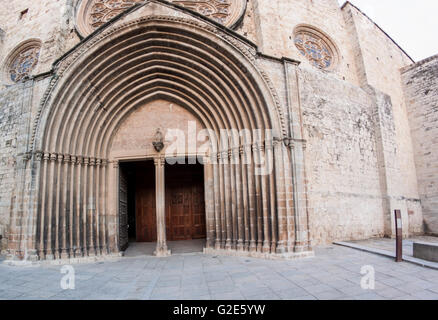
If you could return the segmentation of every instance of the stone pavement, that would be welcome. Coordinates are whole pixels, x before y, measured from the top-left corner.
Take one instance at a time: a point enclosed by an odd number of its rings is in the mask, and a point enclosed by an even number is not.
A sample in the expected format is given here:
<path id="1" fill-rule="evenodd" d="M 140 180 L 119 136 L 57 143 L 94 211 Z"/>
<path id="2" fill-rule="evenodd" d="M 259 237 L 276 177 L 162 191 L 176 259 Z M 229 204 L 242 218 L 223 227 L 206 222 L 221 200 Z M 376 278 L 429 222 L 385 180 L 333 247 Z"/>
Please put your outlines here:
<path id="1" fill-rule="evenodd" d="M 248 258 L 204 255 L 200 253 L 176 255 L 167 258 L 143 257 L 121 258 L 117 261 L 74 265 L 75 273 L 75 290 L 63 290 L 60 285 L 61 278 L 66 275 L 60 273 L 61 266 L 45 265 L 22 267 L 0 264 L 0 299 L 178 299 L 289 299 L 416 299 L 438 300 L 438 271 L 406 263 L 397 264 L 389 258 L 339 246 L 315 248 L 316 257 L 290 261 L 272 261 Z M 361 288 L 361 268 L 368 265 L 375 269 L 375 290 L 365 290 Z"/>
<path id="2" fill-rule="evenodd" d="M 367 240 L 349 241 L 349 242 L 363 246 L 383 250 L 388 251 L 395 254 L 396 243 L 395 239 L 383 238 L 373 238 Z M 423 242 L 438 243 L 438 237 L 426 236 L 419 236 L 403 240 L 403 255 L 413 257 L 413 243 L 417 241 L 418 242 Z"/>

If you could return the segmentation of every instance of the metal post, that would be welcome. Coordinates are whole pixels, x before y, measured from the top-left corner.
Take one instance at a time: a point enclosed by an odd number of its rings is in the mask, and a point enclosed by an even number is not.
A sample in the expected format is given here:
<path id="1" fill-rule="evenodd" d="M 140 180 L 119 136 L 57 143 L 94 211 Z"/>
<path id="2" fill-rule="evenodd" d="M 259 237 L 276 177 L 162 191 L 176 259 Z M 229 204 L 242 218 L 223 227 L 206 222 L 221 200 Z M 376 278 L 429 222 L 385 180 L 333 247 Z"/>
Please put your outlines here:
<path id="1" fill-rule="evenodd" d="M 401 211 L 399 210 L 395 210 L 395 214 L 396 232 L 396 262 L 402 262 L 403 260 L 403 241 L 402 224 Z"/>

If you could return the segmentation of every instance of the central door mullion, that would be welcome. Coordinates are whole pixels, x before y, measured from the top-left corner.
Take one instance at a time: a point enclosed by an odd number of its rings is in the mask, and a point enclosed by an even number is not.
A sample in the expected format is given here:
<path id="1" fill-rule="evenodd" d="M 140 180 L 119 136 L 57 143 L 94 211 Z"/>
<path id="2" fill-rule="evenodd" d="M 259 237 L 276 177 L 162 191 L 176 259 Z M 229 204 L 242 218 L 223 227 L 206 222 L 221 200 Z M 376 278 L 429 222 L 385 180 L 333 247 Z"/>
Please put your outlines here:
<path id="1" fill-rule="evenodd" d="M 169 256 L 171 253 L 167 246 L 166 235 L 166 231 L 165 198 L 165 159 L 164 157 L 154 158 L 155 170 L 155 176 L 156 184 L 155 182 L 156 194 L 156 210 L 157 232 L 157 245 L 156 250 L 154 253 L 155 255 L 160 257 Z"/>

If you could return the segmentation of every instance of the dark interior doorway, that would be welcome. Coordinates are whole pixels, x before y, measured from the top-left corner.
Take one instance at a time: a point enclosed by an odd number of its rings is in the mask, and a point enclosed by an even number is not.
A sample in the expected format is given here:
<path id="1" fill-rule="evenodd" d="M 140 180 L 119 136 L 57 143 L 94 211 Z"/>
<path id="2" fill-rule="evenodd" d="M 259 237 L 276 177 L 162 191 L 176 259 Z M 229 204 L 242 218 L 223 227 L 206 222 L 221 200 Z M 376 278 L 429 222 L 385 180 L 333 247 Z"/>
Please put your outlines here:
<path id="1" fill-rule="evenodd" d="M 120 169 L 127 181 L 127 217 L 128 224 L 126 227 L 128 232 L 129 242 L 155 242 L 157 238 L 157 234 L 155 208 L 155 169 L 154 162 L 152 161 L 130 162 L 121 164 Z"/>
<path id="2" fill-rule="evenodd" d="M 204 195 L 204 176 L 203 165 L 199 164 L 170 165 L 165 164 L 165 182 L 166 190 L 165 197 L 166 229 L 167 241 L 206 239 L 206 225 Z M 156 242 L 157 238 L 155 186 L 155 170 L 154 161 L 131 162 L 121 163 L 120 168 L 120 208 L 121 212 L 120 221 L 120 235 L 126 234 L 123 238 L 129 238 L 129 242 Z M 126 240 L 126 244 L 121 246 L 126 248 L 128 244 Z"/>

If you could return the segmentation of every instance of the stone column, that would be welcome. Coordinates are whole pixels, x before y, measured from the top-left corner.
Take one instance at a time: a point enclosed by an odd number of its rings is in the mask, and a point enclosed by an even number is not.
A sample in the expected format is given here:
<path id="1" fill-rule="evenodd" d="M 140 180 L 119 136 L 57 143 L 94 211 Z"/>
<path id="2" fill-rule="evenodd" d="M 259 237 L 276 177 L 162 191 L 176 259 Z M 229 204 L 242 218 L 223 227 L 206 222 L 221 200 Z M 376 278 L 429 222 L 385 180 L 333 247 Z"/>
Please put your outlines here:
<path id="1" fill-rule="evenodd" d="M 159 257 L 165 257 L 171 255 L 170 249 L 168 251 L 166 240 L 166 233 L 165 210 L 165 183 L 164 174 L 165 157 L 154 158 L 155 167 L 156 193 L 156 210 L 157 232 L 157 245 L 156 250 L 153 254 Z"/>
<path id="2" fill-rule="evenodd" d="M 213 167 L 211 162 L 208 156 L 206 156 L 203 161 L 204 165 L 204 181 L 205 187 L 204 185 L 205 196 L 206 217 L 207 229 L 207 237 L 206 248 L 214 249 L 216 237 L 215 217 L 214 202 L 214 190 L 213 171 Z"/>

